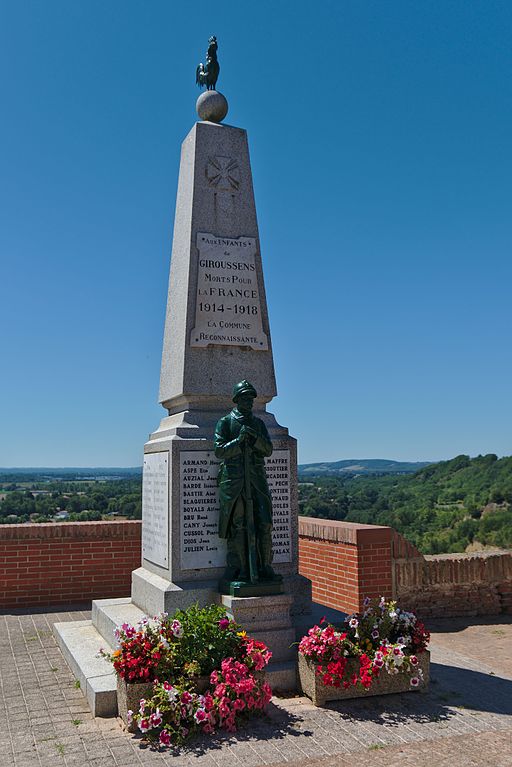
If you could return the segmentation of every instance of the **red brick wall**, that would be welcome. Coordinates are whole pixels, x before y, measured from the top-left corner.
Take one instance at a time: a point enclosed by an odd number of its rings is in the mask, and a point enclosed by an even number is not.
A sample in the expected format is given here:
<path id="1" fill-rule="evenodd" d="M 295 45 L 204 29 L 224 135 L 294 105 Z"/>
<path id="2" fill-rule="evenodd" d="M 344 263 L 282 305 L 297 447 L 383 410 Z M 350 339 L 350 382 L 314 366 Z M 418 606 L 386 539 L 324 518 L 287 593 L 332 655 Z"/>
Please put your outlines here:
<path id="1" fill-rule="evenodd" d="M 348 613 L 361 610 L 364 596 L 395 598 L 404 609 L 415 610 L 423 616 L 440 617 L 512 613 L 512 552 L 503 551 L 425 556 L 392 528 L 299 517 L 299 572 L 311 580 L 314 601 Z"/>
<path id="2" fill-rule="evenodd" d="M 392 570 L 391 555 L 392 529 L 388 527 L 340 522 L 303 517 L 299 517 L 299 572 L 312 581 L 314 601 L 348 613 L 361 610 L 364 597 L 392 596 Z"/>
<path id="3" fill-rule="evenodd" d="M 113 522 L 80 522 L 36 524 L 0 525 L 0 609 L 22 606 L 50 605 L 76 602 L 99 598 L 129 596 L 131 589 L 131 572 L 141 564 L 141 521 L 117 521 Z"/>
<path id="4" fill-rule="evenodd" d="M 314 601 L 347 612 L 361 610 L 364 596 L 396 598 L 405 609 L 414 609 L 426 616 L 443 616 L 512 613 L 512 552 L 489 552 L 432 556 L 425 557 L 391 528 L 299 517 L 299 572 L 312 581 Z M 7 525 L 0 525 L 0 609 L 27 606 L 63 604 L 99 598 L 127 596 L 131 593 L 131 572 L 141 563 L 141 521 L 118 521 Z"/>

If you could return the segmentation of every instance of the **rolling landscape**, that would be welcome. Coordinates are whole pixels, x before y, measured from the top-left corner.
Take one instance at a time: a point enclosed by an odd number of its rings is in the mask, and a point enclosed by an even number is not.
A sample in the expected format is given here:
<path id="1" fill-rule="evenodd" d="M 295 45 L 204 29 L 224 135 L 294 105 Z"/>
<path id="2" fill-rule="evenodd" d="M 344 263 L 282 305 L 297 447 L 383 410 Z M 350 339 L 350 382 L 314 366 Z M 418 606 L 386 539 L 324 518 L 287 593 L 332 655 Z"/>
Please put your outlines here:
<path id="1" fill-rule="evenodd" d="M 499 458 L 493 454 L 471 458 L 464 454 L 447 461 L 428 463 L 401 462 L 383 459 L 355 459 L 299 465 L 299 513 L 306 516 L 363 523 L 390 525 L 426 554 L 472 551 L 488 548 L 512 548 L 512 457 Z M 104 468 L 0 469 L 0 523 L 51 523 L 55 521 L 97 521 L 115 518 L 141 519 L 141 467 L 115 468 Z"/>

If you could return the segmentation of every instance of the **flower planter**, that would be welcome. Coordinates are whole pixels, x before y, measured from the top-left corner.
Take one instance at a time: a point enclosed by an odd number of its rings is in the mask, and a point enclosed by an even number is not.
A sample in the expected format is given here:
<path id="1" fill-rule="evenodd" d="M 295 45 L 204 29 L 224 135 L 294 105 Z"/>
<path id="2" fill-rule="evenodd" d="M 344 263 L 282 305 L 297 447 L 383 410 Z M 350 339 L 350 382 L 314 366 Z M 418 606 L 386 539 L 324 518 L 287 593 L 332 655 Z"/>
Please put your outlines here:
<path id="1" fill-rule="evenodd" d="M 117 689 L 118 711 L 119 715 L 122 719 L 128 731 L 133 733 L 138 730 L 136 723 L 128 724 L 128 710 L 135 712 L 139 712 L 140 702 L 142 698 L 146 699 L 152 697 L 153 687 L 153 683 L 128 683 L 122 678 L 117 676 Z M 194 691 L 201 694 L 205 692 L 208 688 L 210 683 L 210 679 L 209 675 L 195 677 L 192 679 Z"/>
<path id="2" fill-rule="evenodd" d="M 351 686 L 347 688 L 324 685 L 320 676 L 316 674 L 316 663 L 299 653 L 298 658 L 298 668 L 300 684 L 303 692 L 309 697 L 316 706 L 321 706 L 328 701 L 341 700 L 387 694 L 420 691 L 424 692 L 428 689 L 429 681 L 430 654 L 427 650 L 418 655 L 419 664 L 418 668 L 423 672 L 423 679 L 419 687 L 413 688 L 410 684 L 410 675 L 406 673 L 389 674 L 383 670 L 378 678 L 374 679 L 369 690 L 356 686 Z M 349 658 L 344 676 L 348 679 L 351 675 L 359 670 L 359 658 Z"/>
<path id="3" fill-rule="evenodd" d="M 118 712 L 129 732 L 136 732 L 137 728 L 136 723 L 128 724 L 128 710 L 135 712 L 139 712 L 140 699 L 152 697 L 153 683 L 128 683 L 118 675 L 117 678 L 117 690 Z"/>

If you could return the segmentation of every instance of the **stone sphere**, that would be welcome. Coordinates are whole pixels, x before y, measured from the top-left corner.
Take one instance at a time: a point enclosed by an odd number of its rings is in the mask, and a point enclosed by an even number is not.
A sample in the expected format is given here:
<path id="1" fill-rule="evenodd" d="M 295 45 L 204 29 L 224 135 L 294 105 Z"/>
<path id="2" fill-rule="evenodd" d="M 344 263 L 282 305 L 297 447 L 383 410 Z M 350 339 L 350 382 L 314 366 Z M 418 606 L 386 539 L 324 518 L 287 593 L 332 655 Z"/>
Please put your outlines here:
<path id="1" fill-rule="evenodd" d="M 228 110 L 228 103 L 223 94 L 215 90 L 207 90 L 200 95 L 196 104 L 196 110 L 201 120 L 219 123 L 226 117 Z"/>

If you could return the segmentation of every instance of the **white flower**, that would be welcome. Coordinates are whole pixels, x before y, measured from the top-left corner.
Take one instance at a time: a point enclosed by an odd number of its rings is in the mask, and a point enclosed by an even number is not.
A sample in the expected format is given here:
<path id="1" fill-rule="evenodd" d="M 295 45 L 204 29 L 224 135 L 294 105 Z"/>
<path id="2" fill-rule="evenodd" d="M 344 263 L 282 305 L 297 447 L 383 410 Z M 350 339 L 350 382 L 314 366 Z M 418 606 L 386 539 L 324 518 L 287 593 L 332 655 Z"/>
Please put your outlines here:
<path id="1" fill-rule="evenodd" d="M 411 676 L 410 683 L 411 687 L 418 687 L 420 683 L 420 678 L 417 676 L 413 676 L 412 678 Z"/>
<path id="2" fill-rule="evenodd" d="M 350 628 L 357 628 L 359 624 L 359 622 L 357 618 L 353 617 L 349 620 L 349 624 Z"/>

